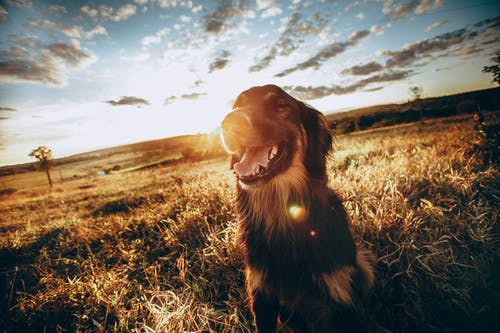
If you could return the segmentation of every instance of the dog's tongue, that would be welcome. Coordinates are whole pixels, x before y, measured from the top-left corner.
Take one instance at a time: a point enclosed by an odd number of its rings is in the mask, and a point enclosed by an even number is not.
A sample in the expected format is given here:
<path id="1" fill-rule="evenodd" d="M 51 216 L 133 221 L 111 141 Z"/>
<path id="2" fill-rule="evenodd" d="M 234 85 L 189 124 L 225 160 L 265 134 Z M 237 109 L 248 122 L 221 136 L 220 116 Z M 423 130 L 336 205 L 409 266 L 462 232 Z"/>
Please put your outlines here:
<path id="1" fill-rule="evenodd" d="M 267 167 L 268 163 L 268 155 L 270 150 L 273 146 L 263 146 L 261 147 L 247 147 L 240 162 L 234 164 L 234 169 L 238 174 L 240 176 L 248 176 L 252 175 L 258 166 Z"/>

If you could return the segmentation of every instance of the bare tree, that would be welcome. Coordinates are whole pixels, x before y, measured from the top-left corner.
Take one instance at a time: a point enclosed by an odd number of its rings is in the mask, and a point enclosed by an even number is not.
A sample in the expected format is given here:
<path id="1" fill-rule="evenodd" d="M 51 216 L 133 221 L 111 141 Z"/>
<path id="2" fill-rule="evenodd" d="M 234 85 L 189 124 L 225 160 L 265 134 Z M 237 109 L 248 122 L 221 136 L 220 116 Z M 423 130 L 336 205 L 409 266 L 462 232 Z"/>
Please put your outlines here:
<path id="1" fill-rule="evenodd" d="M 498 52 L 497 52 L 496 56 L 492 58 L 492 60 L 497 63 L 496 64 L 489 66 L 484 66 L 481 72 L 490 73 L 494 76 L 492 82 L 496 82 L 500 87 L 500 51 Z"/>
<path id="2" fill-rule="evenodd" d="M 412 101 L 417 108 L 419 112 L 419 119 L 421 122 L 423 117 L 422 114 L 421 99 L 423 92 L 423 88 L 420 86 L 414 86 L 409 88 L 409 92 L 412 97 Z"/>
<path id="3" fill-rule="evenodd" d="M 49 170 L 52 164 L 52 153 L 51 149 L 45 146 L 39 146 L 39 147 L 35 149 L 30 152 L 29 156 L 32 157 L 36 158 L 40 163 L 40 167 L 41 169 L 46 171 L 47 177 L 51 188 L 52 186 L 52 181 L 50 175 Z"/>

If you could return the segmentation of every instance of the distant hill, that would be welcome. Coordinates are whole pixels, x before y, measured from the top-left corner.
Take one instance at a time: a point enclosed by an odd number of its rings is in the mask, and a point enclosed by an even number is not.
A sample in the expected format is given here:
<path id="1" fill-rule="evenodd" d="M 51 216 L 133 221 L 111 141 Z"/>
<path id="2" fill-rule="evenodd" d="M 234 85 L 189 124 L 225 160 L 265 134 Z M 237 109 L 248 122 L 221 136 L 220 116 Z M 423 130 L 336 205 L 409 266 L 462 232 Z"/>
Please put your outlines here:
<path id="1" fill-rule="evenodd" d="M 365 130 L 428 119 L 463 114 L 472 114 L 478 110 L 485 111 L 493 111 L 500 110 L 500 87 L 446 96 L 429 98 L 398 104 L 377 105 L 344 112 L 328 114 L 327 118 L 336 134 L 343 134 L 361 130 Z M 64 166 L 69 167 L 86 165 L 106 172 L 149 167 L 159 165 L 167 165 L 185 160 L 194 160 L 225 155 L 217 134 L 199 134 L 197 135 L 187 135 L 137 143 L 102 149 L 53 160 L 55 166 Z M 38 162 L 0 167 L 0 177 L 15 174 L 20 174 L 37 170 Z"/>
<path id="2" fill-rule="evenodd" d="M 64 167 L 67 169 L 74 168 L 93 170 L 93 169 L 100 170 L 105 173 L 114 172 L 122 170 L 144 168 L 160 165 L 168 165 L 188 160 L 192 161 L 221 156 L 226 154 L 219 141 L 219 136 L 215 133 L 210 134 L 202 134 L 178 136 L 102 149 L 78 154 L 66 157 L 52 159 L 53 167 Z M 0 177 L 16 174 L 20 174 L 37 170 L 40 162 L 34 162 L 15 165 L 0 166 Z"/>
<path id="3" fill-rule="evenodd" d="M 367 107 L 343 112 L 327 114 L 327 118 L 331 125 L 337 134 L 343 134 L 361 130 L 371 129 L 433 118 L 452 116 L 462 114 L 471 114 L 478 111 L 493 111 L 500 110 L 500 87 L 488 89 L 445 96 L 428 98 L 411 101 L 399 104 L 390 104 Z"/>

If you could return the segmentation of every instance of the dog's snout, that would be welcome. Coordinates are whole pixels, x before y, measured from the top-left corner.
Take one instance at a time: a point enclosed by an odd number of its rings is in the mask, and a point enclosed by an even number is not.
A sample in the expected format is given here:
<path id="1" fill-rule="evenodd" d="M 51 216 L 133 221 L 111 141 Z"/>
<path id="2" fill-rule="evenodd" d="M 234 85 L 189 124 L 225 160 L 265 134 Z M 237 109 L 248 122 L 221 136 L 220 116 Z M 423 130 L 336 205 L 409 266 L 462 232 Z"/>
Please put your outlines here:
<path id="1" fill-rule="evenodd" d="M 252 124 L 251 120 L 248 115 L 242 112 L 237 111 L 233 111 L 227 115 L 224 119 L 222 123 L 222 130 L 227 134 L 240 132 L 244 132 L 252 128 Z"/>

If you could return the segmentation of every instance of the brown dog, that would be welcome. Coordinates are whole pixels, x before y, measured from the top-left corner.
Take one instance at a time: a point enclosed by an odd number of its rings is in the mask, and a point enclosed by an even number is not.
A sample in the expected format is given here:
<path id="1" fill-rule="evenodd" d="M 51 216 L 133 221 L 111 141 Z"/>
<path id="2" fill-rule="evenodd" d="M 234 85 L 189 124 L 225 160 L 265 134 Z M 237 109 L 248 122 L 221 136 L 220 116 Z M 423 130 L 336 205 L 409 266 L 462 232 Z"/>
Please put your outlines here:
<path id="1" fill-rule="evenodd" d="M 375 325 L 366 316 L 361 300 L 363 293 L 373 286 L 374 276 L 369 253 L 357 250 L 350 232 L 347 217 L 341 201 L 334 191 L 327 187 L 326 158 L 332 146 L 332 137 L 325 117 L 319 112 L 292 97 L 274 84 L 250 88 L 239 95 L 233 107 L 222 123 L 222 138 L 227 150 L 232 153 L 231 164 L 237 177 L 236 198 L 238 212 L 241 218 L 239 234 L 243 249 L 246 271 L 246 285 L 257 330 L 262 333 L 273 332 L 279 329 L 297 332 L 370 332 Z"/>

